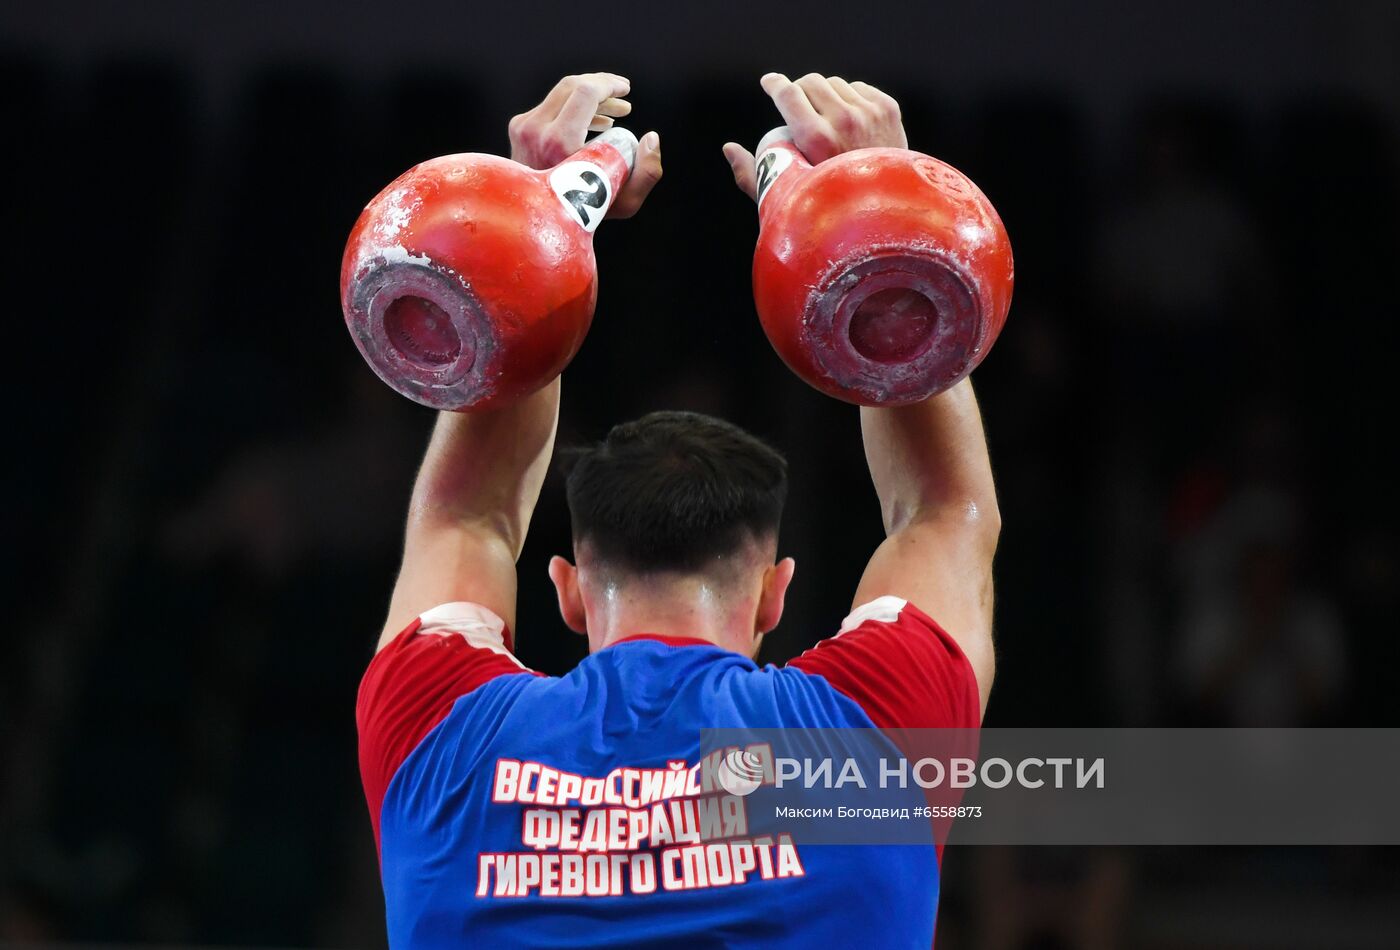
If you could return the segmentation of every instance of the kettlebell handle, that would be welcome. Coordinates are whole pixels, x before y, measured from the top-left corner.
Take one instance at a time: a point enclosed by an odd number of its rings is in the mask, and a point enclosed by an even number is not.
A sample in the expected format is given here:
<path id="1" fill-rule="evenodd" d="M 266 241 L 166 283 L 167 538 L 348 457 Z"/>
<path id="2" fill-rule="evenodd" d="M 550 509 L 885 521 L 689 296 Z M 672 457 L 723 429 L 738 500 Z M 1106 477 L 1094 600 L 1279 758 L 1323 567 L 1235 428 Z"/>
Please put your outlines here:
<path id="1" fill-rule="evenodd" d="M 575 160 L 578 156 L 600 145 L 610 146 L 621 155 L 627 167 L 629 177 L 635 166 L 636 156 L 638 149 L 638 139 L 630 130 L 615 126 L 601 133 L 585 143 L 584 147 L 571 160 Z"/>

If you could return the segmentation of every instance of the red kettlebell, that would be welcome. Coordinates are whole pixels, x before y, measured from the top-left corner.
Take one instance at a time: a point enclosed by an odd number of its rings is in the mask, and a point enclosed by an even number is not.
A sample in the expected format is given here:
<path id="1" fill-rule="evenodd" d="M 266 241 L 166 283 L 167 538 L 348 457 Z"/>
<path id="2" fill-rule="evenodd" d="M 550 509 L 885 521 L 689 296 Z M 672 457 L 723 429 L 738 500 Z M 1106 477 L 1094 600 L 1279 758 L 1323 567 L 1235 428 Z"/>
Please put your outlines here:
<path id="1" fill-rule="evenodd" d="M 501 157 L 475 153 L 449 155 L 425 161 L 401 175 L 368 204 L 351 231 L 342 260 L 340 285 L 343 314 L 358 349 L 376 373 L 397 392 L 431 408 L 463 411 L 499 407 L 539 389 L 559 374 L 576 354 L 588 330 L 596 303 L 597 274 L 592 235 L 634 166 L 637 141 L 628 130 L 613 127 L 553 169 L 537 171 Z"/>
<path id="2" fill-rule="evenodd" d="M 1012 296 L 1013 260 L 1007 233 L 992 204 L 966 176 L 936 158 L 901 148 L 870 148 L 847 152 L 812 166 L 796 148 L 786 127 L 779 127 L 759 142 L 756 165 L 760 228 L 753 266 L 754 301 L 765 332 L 782 359 L 802 380 L 838 399 L 869 406 L 910 404 L 945 390 L 969 374 L 987 353 L 1004 325 Z"/>

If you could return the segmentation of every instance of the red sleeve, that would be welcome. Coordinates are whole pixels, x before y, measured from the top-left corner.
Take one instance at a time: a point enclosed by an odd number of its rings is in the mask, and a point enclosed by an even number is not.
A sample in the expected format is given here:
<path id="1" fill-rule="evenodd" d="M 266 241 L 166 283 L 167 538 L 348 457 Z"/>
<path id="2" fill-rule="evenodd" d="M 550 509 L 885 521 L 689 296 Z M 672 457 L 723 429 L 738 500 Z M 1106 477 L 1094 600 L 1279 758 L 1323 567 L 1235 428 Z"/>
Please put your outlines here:
<path id="1" fill-rule="evenodd" d="M 502 619 L 483 606 L 467 603 L 451 603 L 424 613 L 378 652 L 372 660 L 360 684 L 356 712 L 361 776 L 378 845 L 381 806 L 385 792 L 396 771 L 421 740 L 445 718 L 457 699 L 500 675 L 533 674 L 512 655 L 510 632 Z"/>
<path id="2" fill-rule="evenodd" d="M 952 637 L 917 607 L 899 598 L 886 595 L 856 609 L 844 622 L 840 632 L 789 662 L 787 666 L 824 677 L 834 688 L 856 702 L 879 728 L 976 728 L 980 725 L 980 699 L 975 675 L 967 658 Z"/>

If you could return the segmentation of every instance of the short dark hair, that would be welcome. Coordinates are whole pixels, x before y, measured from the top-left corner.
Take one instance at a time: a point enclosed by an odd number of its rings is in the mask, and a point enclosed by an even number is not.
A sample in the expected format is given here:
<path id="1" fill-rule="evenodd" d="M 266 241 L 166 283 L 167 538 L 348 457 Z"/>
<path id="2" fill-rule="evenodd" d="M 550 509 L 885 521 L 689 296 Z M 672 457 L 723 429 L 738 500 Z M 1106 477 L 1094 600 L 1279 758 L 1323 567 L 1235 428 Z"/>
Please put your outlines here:
<path id="1" fill-rule="evenodd" d="M 661 411 L 613 427 L 602 442 L 567 453 L 567 493 L 575 545 L 587 542 L 595 556 L 606 564 L 636 574 L 704 571 L 751 539 L 776 536 L 787 491 L 787 462 L 779 452 L 743 429 L 723 420 L 693 412 Z"/>

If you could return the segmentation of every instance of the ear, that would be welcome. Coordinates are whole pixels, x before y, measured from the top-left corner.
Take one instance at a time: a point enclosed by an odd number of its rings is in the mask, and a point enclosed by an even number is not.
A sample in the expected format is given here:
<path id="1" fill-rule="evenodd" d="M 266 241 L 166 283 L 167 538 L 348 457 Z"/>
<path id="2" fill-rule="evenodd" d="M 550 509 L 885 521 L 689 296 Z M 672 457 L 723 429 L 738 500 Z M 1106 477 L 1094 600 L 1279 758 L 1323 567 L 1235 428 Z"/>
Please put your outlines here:
<path id="1" fill-rule="evenodd" d="M 770 631 L 778 625 L 784 608 L 785 596 L 795 571 L 795 560 L 788 556 L 764 570 L 763 583 L 755 618 L 755 635 L 761 635 Z"/>
<path id="2" fill-rule="evenodd" d="M 561 617 L 571 630 L 579 634 L 587 634 L 586 617 L 578 584 L 578 572 L 576 567 L 563 557 L 553 556 L 548 564 L 548 574 L 556 589 Z"/>

